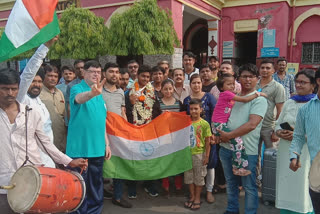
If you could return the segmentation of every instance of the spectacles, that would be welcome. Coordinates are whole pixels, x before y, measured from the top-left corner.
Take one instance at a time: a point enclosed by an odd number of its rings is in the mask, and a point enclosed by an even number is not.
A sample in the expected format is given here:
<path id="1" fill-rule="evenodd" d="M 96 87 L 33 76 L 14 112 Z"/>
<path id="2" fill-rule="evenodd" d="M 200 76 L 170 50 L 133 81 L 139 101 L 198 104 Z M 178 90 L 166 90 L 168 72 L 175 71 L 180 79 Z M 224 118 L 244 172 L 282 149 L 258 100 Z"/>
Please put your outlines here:
<path id="1" fill-rule="evenodd" d="M 240 78 L 247 79 L 249 78 L 250 79 L 256 78 L 256 76 L 252 75 L 241 75 Z"/>
<path id="2" fill-rule="evenodd" d="M 302 86 L 307 85 L 305 84 L 309 83 L 311 82 L 302 81 L 295 80 L 295 84 L 298 84 Z"/>

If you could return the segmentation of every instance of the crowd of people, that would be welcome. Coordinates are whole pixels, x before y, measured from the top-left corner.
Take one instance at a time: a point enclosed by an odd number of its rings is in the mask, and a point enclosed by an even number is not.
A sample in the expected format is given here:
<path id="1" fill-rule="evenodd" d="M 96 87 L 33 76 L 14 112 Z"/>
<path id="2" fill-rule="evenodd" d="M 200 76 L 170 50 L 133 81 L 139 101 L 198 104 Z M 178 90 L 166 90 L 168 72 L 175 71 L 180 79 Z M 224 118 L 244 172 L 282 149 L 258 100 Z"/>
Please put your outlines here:
<path id="1" fill-rule="evenodd" d="M 196 56 L 191 52 L 184 52 L 183 57 L 183 68 L 170 68 L 170 64 L 166 61 L 157 62 L 155 67 L 140 64 L 134 60 L 129 61 L 126 68 L 122 68 L 116 63 L 108 62 L 103 67 L 95 60 L 86 61 L 76 60 L 73 66 L 63 66 L 61 70 L 49 64 L 44 65 L 43 60 L 56 37 L 39 47 L 21 74 L 13 70 L 3 68 L 0 72 L 0 125 L 2 132 L 0 156 L 0 185 L 8 185 L 12 175 L 20 166 L 24 165 L 26 152 L 25 145 L 26 139 L 30 145 L 27 155 L 32 163 L 53 167 L 57 164 L 62 164 L 73 170 L 81 172 L 86 185 L 86 195 L 82 204 L 76 213 L 102 213 L 104 197 L 111 197 L 113 204 L 126 208 L 132 208 L 133 199 L 137 198 L 137 181 L 128 181 L 116 178 L 112 178 L 113 188 L 112 192 L 104 189 L 103 164 L 112 157 L 106 130 L 107 111 L 116 113 L 135 126 L 147 124 L 165 111 L 179 112 L 186 111 L 190 116 L 192 123 L 192 133 L 190 141 L 193 169 L 174 176 L 174 188 L 179 195 L 183 190 L 183 183 L 188 185 L 189 197 L 184 204 L 185 209 L 197 210 L 201 208 L 201 193 L 204 186 L 206 191 L 206 202 L 215 203 L 214 193 L 227 192 L 228 201 L 225 214 L 239 214 L 239 187 L 245 190 L 245 214 L 257 213 L 259 201 L 258 192 L 262 177 L 261 162 L 262 148 L 277 148 L 276 198 L 275 205 L 284 213 L 320 213 L 320 190 L 316 188 L 309 188 L 308 172 L 313 160 L 320 151 L 320 113 L 320 68 L 316 71 L 308 69 L 301 70 L 295 76 L 286 73 L 287 60 L 281 57 L 276 64 L 268 59 L 262 61 L 258 68 L 252 64 L 245 64 L 238 68 L 228 61 L 220 62 L 218 57 L 214 56 L 209 57 L 208 62 L 195 69 Z M 143 181 L 143 189 L 152 197 L 157 197 L 159 193 L 155 181 Z M 13 213 L 7 202 L 5 190 L 0 190 L 0 205 L 6 213 Z M 163 192 L 167 195 L 171 194 L 169 178 L 161 178 Z M 123 194 L 124 184 L 128 187 L 128 201 Z M 288 123 L 292 130 L 283 129 L 282 123 Z M 25 121 L 25 113 L 29 116 L 28 127 Z M 27 128 L 28 136 L 24 135 Z"/>

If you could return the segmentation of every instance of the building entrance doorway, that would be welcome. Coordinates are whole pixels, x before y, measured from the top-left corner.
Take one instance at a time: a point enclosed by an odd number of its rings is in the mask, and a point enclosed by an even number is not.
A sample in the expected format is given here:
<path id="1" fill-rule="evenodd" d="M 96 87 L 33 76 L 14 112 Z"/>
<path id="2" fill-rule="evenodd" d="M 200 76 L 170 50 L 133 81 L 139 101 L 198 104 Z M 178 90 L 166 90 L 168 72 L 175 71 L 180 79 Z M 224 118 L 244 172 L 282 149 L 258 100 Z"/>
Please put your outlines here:
<path id="1" fill-rule="evenodd" d="M 236 50 L 236 54 L 235 63 L 238 66 L 248 63 L 256 64 L 257 50 L 257 32 L 248 32 L 244 33 L 235 33 Z"/>

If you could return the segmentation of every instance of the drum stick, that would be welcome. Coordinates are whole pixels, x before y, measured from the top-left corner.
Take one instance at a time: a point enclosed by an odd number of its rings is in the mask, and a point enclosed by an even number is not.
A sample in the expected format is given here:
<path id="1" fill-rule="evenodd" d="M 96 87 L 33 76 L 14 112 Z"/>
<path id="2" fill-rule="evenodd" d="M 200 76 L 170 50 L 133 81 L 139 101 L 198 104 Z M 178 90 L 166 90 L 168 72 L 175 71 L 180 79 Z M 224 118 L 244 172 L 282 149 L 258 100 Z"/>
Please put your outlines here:
<path id="1" fill-rule="evenodd" d="M 9 190 L 12 189 L 17 185 L 15 184 L 8 186 L 0 186 L 0 190 L 1 189 Z"/>
<path id="2" fill-rule="evenodd" d="M 297 155 L 297 159 L 296 166 L 299 166 L 300 156 L 301 155 L 296 152 L 292 152 Z"/>
<path id="3" fill-rule="evenodd" d="M 84 169 L 85 169 L 85 167 L 84 165 L 81 169 L 80 174 L 82 174 Z M 88 159 L 85 159 L 86 164 L 88 161 Z"/>

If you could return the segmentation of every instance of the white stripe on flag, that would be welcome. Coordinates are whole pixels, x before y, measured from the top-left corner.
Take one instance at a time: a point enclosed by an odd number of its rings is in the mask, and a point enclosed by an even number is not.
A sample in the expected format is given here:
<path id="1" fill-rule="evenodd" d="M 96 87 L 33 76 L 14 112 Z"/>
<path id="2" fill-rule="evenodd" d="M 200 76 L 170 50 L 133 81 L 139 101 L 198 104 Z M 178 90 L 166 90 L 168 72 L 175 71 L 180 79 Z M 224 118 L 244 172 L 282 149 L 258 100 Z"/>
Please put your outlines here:
<path id="1" fill-rule="evenodd" d="M 8 19 L 7 24 L 5 28 L 5 33 L 8 38 L 11 42 L 16 48 L 22 45 L 28 41 L 35 35 L 40 32 L 40 30 L 35 23 L 21 0 L 17 0 L 12 10 Z"/>
<path id="2" fill-rule="evenodd" d="M 190 145 L 190 126 L 175 132 L 160 137 L 156 139 L 151 140 L 142 142 L 143 141 L 135 141 L 126 139 L 116 136 L 112 135 L 108 135 L 110 142 L 110 146 L 113 156 L 117 156 L 123 159 L 130 160 L 148 160 L 156 158 L 165 156 L 183 149 Z"/>

